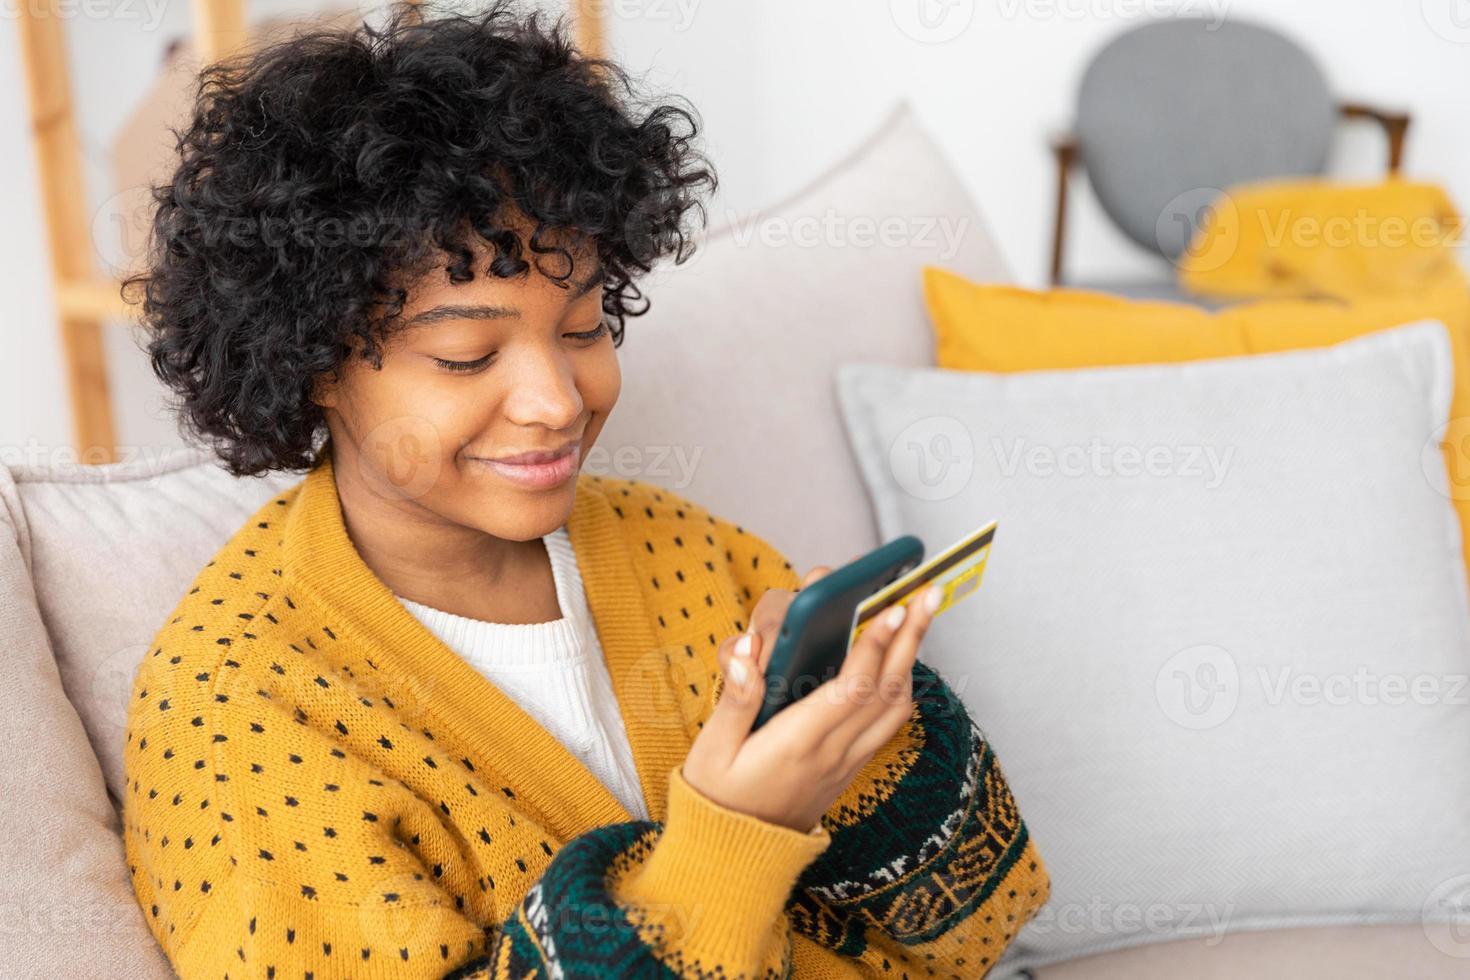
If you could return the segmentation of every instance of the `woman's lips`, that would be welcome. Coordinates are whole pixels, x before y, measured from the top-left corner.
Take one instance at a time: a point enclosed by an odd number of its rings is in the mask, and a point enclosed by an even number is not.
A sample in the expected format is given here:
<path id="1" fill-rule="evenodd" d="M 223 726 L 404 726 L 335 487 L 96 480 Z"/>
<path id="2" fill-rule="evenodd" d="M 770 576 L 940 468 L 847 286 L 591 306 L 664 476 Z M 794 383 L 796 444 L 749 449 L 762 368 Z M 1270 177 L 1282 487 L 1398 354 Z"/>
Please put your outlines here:
<path id="1" fill-rule="evenodd" d="M 490 459 L 474 458 L 475 462 L 482 463 L 498 475 L 529 489 L 547 489 L 561 485 L 576 472 L 580 455 L 580 445 L 573 445 L 570 449 L 554 459 L 535 463 L 508 463 Z"/>

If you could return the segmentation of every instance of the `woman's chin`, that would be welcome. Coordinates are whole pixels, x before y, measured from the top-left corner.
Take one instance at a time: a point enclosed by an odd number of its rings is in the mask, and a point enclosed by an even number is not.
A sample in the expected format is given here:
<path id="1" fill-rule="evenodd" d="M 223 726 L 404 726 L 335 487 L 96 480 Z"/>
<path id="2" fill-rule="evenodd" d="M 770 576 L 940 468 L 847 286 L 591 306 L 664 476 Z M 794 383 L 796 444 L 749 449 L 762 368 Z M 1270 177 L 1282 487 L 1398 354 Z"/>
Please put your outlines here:
<path id="1" fill-rule="evenodd" d="M 572 479 L 560 485 L 546 490 L 529 491 L 514 486 L 498 487 L 492 494 L 480 488 L 463 507 L 456 507 L 461 522 L 475 526 L 496 537 L 507 540 L 529 541 L 546 535 L 566 524 L 574 508 L 576 480 Z"/>

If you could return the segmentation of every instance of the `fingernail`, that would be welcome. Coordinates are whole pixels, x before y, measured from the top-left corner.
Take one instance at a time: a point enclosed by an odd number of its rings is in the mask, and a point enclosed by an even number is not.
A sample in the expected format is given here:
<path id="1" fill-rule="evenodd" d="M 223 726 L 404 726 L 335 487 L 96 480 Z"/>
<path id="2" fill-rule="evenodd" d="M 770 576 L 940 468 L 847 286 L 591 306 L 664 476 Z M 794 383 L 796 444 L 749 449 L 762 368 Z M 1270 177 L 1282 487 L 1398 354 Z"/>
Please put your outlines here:
<path id="1" fill-rule="evenodd" d="M 897 629 L 902 623 L 906 615 L 906 606 L 902 605 L 897 605 L 888 611 L 885 615 L 885 622 L 890 628 Z"/>
<path id="2" fill-rule="evenodd" d="M 937 611 L 943 599 L 943 590 L 940 586 L 934 585 L 930 586 L 925 598 L 925 608 L 927 613 L 932 614 Z"/>
<path id="3" fill-rule="evenodd" d="M 747 669 L 744 663 L 738 660 L 733 660 L 729 663 L 728 672 L 731 679 L 735 685 L 743 687 L 747 680 L 748 674 Z"/>
<path id="4" fill-rule="evenodd" d="M 734 646 L 734 651 L 737 656 L 744 657 L 750 656 L 752 645 L 752 633 L 746 632 L 740 638 Z"/>

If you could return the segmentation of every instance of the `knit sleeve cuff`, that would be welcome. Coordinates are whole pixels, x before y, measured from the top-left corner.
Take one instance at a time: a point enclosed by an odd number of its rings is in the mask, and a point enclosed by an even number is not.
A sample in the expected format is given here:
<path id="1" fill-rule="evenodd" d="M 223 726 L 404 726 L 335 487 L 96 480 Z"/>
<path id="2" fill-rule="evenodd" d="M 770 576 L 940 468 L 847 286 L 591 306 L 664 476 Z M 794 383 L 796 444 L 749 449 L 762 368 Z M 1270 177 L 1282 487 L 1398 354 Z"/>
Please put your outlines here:
<path id="1" fill-rule="evenodd" d="M 683 778 L 681 766 L 670 770 L 668 814 L 660 837 L 638 871 L 625 878 L 618 889 L 620 899 L 664 908 L 678 907 L 684 927 L 683 946 L 723 962 L 742 962 L 762 947 L 778 922 L 784 927 L 783 908 L 801 872 L 831 843 L 830 832 L 820 823 L 805 833 L 722 806 L 700 793 Z"/>

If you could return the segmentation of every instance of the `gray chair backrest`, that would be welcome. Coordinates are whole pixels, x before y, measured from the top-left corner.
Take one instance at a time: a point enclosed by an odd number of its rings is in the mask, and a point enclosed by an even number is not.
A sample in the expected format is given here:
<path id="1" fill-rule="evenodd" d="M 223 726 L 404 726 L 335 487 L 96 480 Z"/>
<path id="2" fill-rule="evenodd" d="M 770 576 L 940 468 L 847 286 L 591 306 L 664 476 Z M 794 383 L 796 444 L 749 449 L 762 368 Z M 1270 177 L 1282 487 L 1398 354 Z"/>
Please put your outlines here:
<path id="1" fill-rule="evenodd" d="M 1217 191 L 1243 181 L 1318 174 L 1324 169 L 1337 111 L 1323 75 L 1311 56 L 1290 39 L 1252 24 L 1187 18 L 1153 23 L 1128 31 L 1110 42 L 1092 61 L 1081 82 L 1075 127 L 1081 159 L 1103 209 L 1129 238 L 1171 260 L 1181 253 Z"/>

